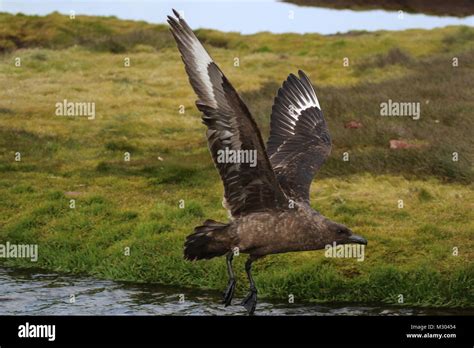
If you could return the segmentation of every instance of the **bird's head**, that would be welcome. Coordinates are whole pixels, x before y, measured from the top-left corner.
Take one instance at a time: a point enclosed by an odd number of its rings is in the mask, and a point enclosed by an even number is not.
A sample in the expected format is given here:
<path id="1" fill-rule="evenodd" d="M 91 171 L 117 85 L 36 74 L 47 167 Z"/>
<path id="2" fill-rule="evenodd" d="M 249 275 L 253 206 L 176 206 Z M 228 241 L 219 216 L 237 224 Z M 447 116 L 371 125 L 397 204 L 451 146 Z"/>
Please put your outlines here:
<path id="1" fill-rule="evenodd" d="M 360 244 L 367 245 L 367 240 L 363 237 L 352 232 L 352 230 L 342 224 L 328 220 L 327 226 L 327 230 L 329 234 L 330 239 L 337 244 Z"/>
<path id="2" fill-rule="evenodd" d="M 316 228 L 314 232 L 315 232 L 321 246 L 336 243 L 337 245 L 346 244 L 360 244 L 367 245 L 367 240 L 363 237 L 354 233 L 351 229 L 344 225 L 331 220 L 319 214 L 315 215 Z"/>

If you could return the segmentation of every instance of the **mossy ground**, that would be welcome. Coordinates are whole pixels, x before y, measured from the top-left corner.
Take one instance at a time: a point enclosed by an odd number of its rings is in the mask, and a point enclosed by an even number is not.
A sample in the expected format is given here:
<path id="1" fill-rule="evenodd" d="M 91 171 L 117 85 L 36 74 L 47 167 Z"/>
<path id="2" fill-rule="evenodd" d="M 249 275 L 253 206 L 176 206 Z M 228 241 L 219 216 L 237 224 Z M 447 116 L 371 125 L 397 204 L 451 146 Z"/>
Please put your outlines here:
<path id="1" fill-rule="evenodd" d="M 12 258 L 1 263 L 21 267 L 38 266 L 58 271 L 83 272 L 104 278 L 163 283 L 202 288 L 223 289 L 227 281 L 225 265 L 222 259 L 190 263 L 182 259 L 184 237 L 206 218 L 226 221 L 226 213 L 221 206 L 222 185 L 209 156 L 199 114 L 180 59 L 166 27 L 109 18 L 79 17 L 73 22 L 66 16 L 31 17 L 0 14 L 0 130 L 0 242 L 38 243 L 40 255 L 37 263 Z M 405 304 L 432 306 L 474 306 L 473 232 L 474 228 L 473 160 L 474 28 L 450 27 L 442 29 L 363 33 L 330 36 L 262 33 L 248 36 L 204 30 L 198 32 L 214 58 L 245 99 L 266 136 L 273 97 L 288 73 L 303 69 L 313 80 L 334 141 L 333 153 L 314 182 L 311 194 L 313 206 L 325 215 L 348 226 L 369 240 L 364 261 L 325 258 L 322 251 L 271 256 L 256 263 L 254 272 L 261 296 L 285 299 L 290 293 L 300 300 L 398 303 L 398 294 L 404 295 Z M 422 103 L 421 120 L 379 117 L 379 104 L 389 99 Z M 55 116 L 55 104 L 64 100 L 96 103 L 96 119 Z M 389 149 L 389 139 L 403 139 L 423 146 L 404 150 Z M 239 279 L 238 292 L 242 294 L 247 286 L 243 271 L 244 255 L 236 260 Z M 345 129 L 344 124 L 354 118 L 364 125 L 359 129 Z M 342 162 L 342 152 L 350 152 L 350 162 Z M 452 57 L 459 57 L 459 67 L 452 67 Z M 459 152 L 459 162 L 452 162 L 453 151 Z M 123 67 L 126 56 L 131 59 L 131 67 Z M 343 58 L 349 57 L 350 67 L 343 67 Z M 76 199 L 76 209 L 69 208 L 70 199 Z M 21 152 L 21 162 L 15 162 L 15 152 Z M 124 152 L 129 152 L 132 160 L 124 162 Z M 16 56 L 21 58 L 21 67 L 14 66 Z M 397 208 L 399 199 L 404 200 L 404 209 Z M 125 247 L 130 247 L 130 256 L 124 256 Z M 459 248 L 459 256 L 452 255 L 454 247 Z M 237 56 L 241 66 L 233 66 Z M 186 208 L 178 208 L 181 198 Z"/>

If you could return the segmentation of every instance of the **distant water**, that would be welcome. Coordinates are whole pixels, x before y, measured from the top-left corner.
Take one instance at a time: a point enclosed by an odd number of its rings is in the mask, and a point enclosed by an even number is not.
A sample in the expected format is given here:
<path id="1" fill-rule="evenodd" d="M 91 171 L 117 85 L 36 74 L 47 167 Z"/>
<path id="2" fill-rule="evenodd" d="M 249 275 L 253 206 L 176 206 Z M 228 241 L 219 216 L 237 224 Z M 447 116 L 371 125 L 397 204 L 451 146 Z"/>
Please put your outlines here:
<path id="1" fill-rule="evenodd" d="M 312 33 L 331 34 L 353 30 L 400 30 L 414 28 L 430 29 L 450 25 L 463 25 L 474 26 L 474 16 L 464 18 L 446 17 L 439 17 L 421 14 L 409 14 L 405 13 L 400 17 L 399 12 L 389 12 L 380 10 L 360 11 L 327 9 L 314 7 L 302 7 L 273 0 L 155 0 L 4 0 L 0 0 L 0 12 L 20 13 L 35 15 L 44 15 L 56 11 L 68 15 L 72 10 L 77 14 L 108 16 L 112 15 L 122 19 L 143 20 L 152 23 L 164 23 L 172 8 L 183 12 L 186 19 L 194 29 L 201 28 L 207 28 L 225 31 L 233 31 L 250 34 L 262 31 L 277 33 L 291 32 L 300 33 Z"/>
<path id="2" fill-rule="evenodd" d="M 0 315 L 246 315 L 245 309 L 239 305 L 241 298 L 234 298 L 234 305 L 226 308 L 221 304 L 221 293 L 216 291 L 200 291 L 162 285 L 129 283 L 99 280 L 92 277 L 60 274 L 34 270 L 18 270 L 7 268 L 0 268 Z M 386 306 L 361 304 L 345 305 L 319 305 L 304 303 L 294 303 L 259 301 L 256 315 L 311 315 L 320 316 L 355 315 L 474 315 L 474 310 L 401 308 Z M 71 295 L 74 295 L 75 303 L 70 303 Z M 184 294 L 184 302 L 180 303 L 180 298 Z"/>

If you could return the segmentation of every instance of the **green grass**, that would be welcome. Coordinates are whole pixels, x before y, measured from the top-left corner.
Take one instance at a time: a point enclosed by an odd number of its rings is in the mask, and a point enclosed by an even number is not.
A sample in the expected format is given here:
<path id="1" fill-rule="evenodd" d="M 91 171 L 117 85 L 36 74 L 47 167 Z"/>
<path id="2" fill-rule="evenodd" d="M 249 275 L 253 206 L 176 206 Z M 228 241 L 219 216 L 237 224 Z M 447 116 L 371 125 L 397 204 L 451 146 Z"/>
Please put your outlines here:
<path id="1" fill-rule="evenodd" d="M 38 266 L 56 271 L 85 272 L 103 278 L 162 283 L 221 290 L 227 283 L 225 264 L 221 259 L 194 263 L 183 261 L 182 250 L 185 237 L 206 218 L 226 221 L 226 212 L 221 208 L 222 186 L 209 156 L 200 116 L 194 105 L 195 99 L 169 32 L 165 26 L 106 18 L 78 16 L 74 21 L 58 14 L 41 17 L 0 14 L 0 84 L 5 87 L 0 90 L 0 242 L 39 243 L 39 259 L 36 265 L 21 259 L 2 260 L 2 264 L 19 267 Z M 250 107 L 266 138 L 273 97 L 287 74 L 303 68 L 313 80 L 333 138 L 333 152 L 312 186 L 312 205 L 328 217 L 346 224 L 368 239 L 365 262 L 325 258 L 322 251 L 271 256 L 255 264 L 255 277 L 261 296 L 284 299 L 293 293 L 297 300 L 383 302 L 397 304 L 398 294 L 402 294 L 407 305 L 473 307 L 473 173 L 474 145 L 472 140 L 474 80 L 474 40 L 474 28 L 448 27 L 443 29 L 364 33 L 330 36 L 262 33 L 248 36 L 199 29 L 198 34 Z M 415 121 L 408 118 L 387 119 L 379 116 L 379 104 L 387 99 L 421 102 L 421 120 Z M 55 104 L 63 100 L 96 102 L 96 119 L 55 117 Z M 421 146 L 404 150 L 389 150 L 389 139 L 403 139 Z M 244 257 L 237 257 L 238 293 L 243 294 L 247 286 L 243 272 Z M 359 129 L 345 129 L 344 124 L 354 118 L 364 125 Z M 459 57 L 460 67 L 452 68 L 452 57 Z M 122 66 L 125 56 L 132 60 L 129 69 Z M 343 152 L 350 152 L 350 162 L 341 161 Z M 459 162 L 451 161 L 453 151 L 459 152 Z M 14 67 L 15 57 L 21 57 L 22 67 Z M 69 209 L 69 199 L 76 199 L 76 209 Z M 350 67 L 343 67 L 343 57 L 350 58 Z M 240 57 L 240 67 L 233 67 L 234 57 Z M 130 162 L 123 161 L 125 151 L 131 154 Z M 398 199 L 404 200 L 404 209 L 397 208 Z M 16 151 L 21 153 L 21 162 L 14 161 Z M 185 209 L 179 209 L 179 200 L 185 200 Z M 459 248 L 459 256 L 453 256 L 453 247 Z M 185 114 L 179 114 L 180 104 L 185 106 Z M 123 255 L 128 246 L 131 256 Z"/>

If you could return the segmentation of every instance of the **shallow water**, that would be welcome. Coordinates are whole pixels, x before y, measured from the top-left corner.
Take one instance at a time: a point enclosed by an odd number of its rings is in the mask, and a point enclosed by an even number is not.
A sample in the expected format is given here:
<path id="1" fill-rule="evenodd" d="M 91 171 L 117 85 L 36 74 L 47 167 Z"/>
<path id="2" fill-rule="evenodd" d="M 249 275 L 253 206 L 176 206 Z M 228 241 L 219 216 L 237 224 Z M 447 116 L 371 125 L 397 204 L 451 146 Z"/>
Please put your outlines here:
<path id="1" fill-rule="evenodd" d="M 353 30 L 400 30 L 412 28 L 420 28 L 429 29 L 451 25 L 465 25 L 474 26 L 474 16 L 462 18 L 430 16 L 432 15 L 400 13 L 393 11 L 374 10 L 366 11 L 338 10 L 314 7 L 304 7 L 275 0 L 165 0 L 152 1 L 148 0 L 38 0 L 2 0 L 0 4 L 0 11 L 38 15 L 45 15 L 55 11 L 68 15 L 73 11 L 77 14 L 108 16 L 113 15 L 122 19 L 143 20 L 153 23 L 164 23 L 172 8 L 182 12 L 192 28 L 207 28 L 225 31 L 236 31 L 245 34 L 250 34 L 262 31 L 268 31 L 274 33 L 292 32 L 297 33 L 312 33 L 331 34 Z"/>
<path id="2" fill-rule="evenodd" d="M 234 298 L 234 305 L 226 308 L 220 303 L 221 297 L 219 292 L 211 291 L 198 291 L 168 286 L 118 282 L 94 279 L 93 277 L 51 273 L 35 270 L 19 270 L 8 268 L 0 268 L 0 315 L 246 315 L 245 309 L 239 305 L 239 298 Z M 338 305 L 290 304 L 282 302 L 262 301 L 258 302 L 257 315 L 431 315 L 474 315 L 474 310 L 400 308 L 384 306 L 356 305 Z M 71 294 L 75 295 L 75 303 L 70 303 Z M 184 295 L 184 303 L 179 303 L 180 295 Z"/>

